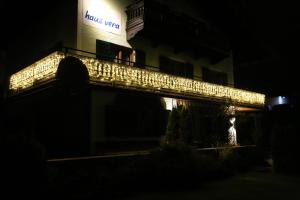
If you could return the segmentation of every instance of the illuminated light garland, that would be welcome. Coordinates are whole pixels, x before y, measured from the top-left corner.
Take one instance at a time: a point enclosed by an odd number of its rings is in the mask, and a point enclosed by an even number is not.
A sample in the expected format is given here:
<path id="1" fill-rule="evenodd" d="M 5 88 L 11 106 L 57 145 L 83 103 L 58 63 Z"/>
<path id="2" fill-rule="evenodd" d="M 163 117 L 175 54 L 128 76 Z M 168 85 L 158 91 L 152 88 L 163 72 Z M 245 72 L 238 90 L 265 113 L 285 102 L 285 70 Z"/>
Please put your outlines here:
<path id="1" fill-rule="evenodd" d="M 46 81 L 51 79 L 55 77 L 58 66 L 60 62 L 65 56 L 62 52 L 54 52 L 48 56 L 36 62 L 29 66 L 14 74 L 10 77 L 10 80 L 9 89 L 13 91 L 18 91 L 31 87 L 37 83 Z"/>
<path id="2" fill-rule="evenodd" d="M 147 70 L 110 62 L 102 61 L 92 58 L 77 56 L 87 67 L 91 81 L 97 83 L 114 83 L 115 86 L 124 86 L 128 88 L 134 88 L 146 90 L 151 90 L 157 92 L 168 92 L 179 95 L 189 95 L 197 97 L 208 97 L 217 99 L 228 100 L 238 103 L 263 106 L 265 102 L 265 95 L 263 94 L 252 92 L 220 85 L 184 78 L 157 72 Z"/>
<path id="3" fill-rule="evenodd" d="M 115 86 L 124 87 L 130 89 L 132 88 L 137 89 L 165 93 L 163 92 L 171 93 L 175 95 L 187 95 L 195 97 L 208 97 L 214 99 L 229 100 L 237 103 L 263 106 L 265 102 L 265 95 L 263 94 L 252 92 L 215 84 L 179 77 L 158 72 L 151 71 L 121 64 L 109 62 L 87 57 L 75 55 L 71 55 L 78 58 L 87 66 L 91 83 L 109 84 Z M 55 77 L 55 76 L 59 63 L 65 56 L 62 52 L 57 52 L 50 55 L 28 67 L 12 75 L 10 79 L 10 89 L 14 91 L 24 89 L 33 86 L 36 81 L 44 81 Z"/>

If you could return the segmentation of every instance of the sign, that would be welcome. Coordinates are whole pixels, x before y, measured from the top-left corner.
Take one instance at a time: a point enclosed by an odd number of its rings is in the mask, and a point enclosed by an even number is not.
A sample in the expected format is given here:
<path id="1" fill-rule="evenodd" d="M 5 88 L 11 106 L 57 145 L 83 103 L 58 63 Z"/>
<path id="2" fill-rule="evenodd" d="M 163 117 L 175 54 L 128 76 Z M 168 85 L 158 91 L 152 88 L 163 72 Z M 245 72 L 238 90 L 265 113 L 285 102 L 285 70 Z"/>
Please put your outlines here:
<path id="1" fill-rule="evenodd" d="M 102 30 L 116 34 L 121 34 L 121 13 L 116 11 L 111 7 L 113 6 L 108 3 L 111 1 L 101 0 L 84 0 L 83 3 L 83 20 L 84 24 L 89 25 Z"/>

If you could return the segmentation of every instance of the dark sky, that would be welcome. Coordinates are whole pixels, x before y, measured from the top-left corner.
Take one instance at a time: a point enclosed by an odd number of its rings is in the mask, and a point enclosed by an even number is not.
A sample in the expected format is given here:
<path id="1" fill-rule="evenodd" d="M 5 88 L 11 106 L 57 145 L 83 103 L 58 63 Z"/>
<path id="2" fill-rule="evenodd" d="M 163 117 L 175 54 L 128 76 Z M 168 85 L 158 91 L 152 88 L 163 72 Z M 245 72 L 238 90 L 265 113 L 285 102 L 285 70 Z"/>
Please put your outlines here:
<path id="1" fill-rule="evenodd" d="M 297 68 L 299 67 L 300 47 L 300 14 L 295 2 L 281 1 L 239 0 L 211 0 L 207 1 L 195 0 L 187 0 L 186 3 L 196 2 L 200 12 L 208 19 L 225 31 L 230 37 L 233 46 L 235 70 L 235 80 L 238 87 L 246 88 L 271 94 L 282 94 L 295 93 L 299 92 L 297 81 Z M 1 30 L 2 34 L 1 49 L 9 53 L 18 45 L 18 42 L 30 36 L 30 30 L 35 23 L 39 23 L 43 16 L 50 12 L 52 6 L 59 6 L 59 1 L 42 1 L 38 4 L 27 1 L 4 1 L 1 5 L 3 12 L 1 12 Z"/>
<path id="2" fill-rule="evenodd" d="M 235 69 L 235 80 L 238 87 L 246 88 L 266 92 L 271 95 L 299 93 L 299 87 L 297 83 L 299 62 L 300 32 L 300 13 L 295 2 L 283 1 L 260 1 L 256 0 L 226 1 L 222 1 L 223 6 L 215 6 L 216 1 L 213 0 L 206 4 L 212 9 L 207 9 L 209 15 L 227 31 L 231 37 L 234 51 Z M 211 13 L 209 10 L 215 10 Z"/>
<path id="3" fill-rule="evenodd" d="M 45 32 L 45 30 L 39 30 L 36 25 L 43 23 L 45 28 L 47 25 L 42 21 L 49 16 L 53 16 L 53 8 L 58 7 L 60 4 L 59 0 L 47 1 L 31 1 L 33 0 L 15 2 L 7 0 L 2 0 L 0 6 L 1 11 L 0 14 L 0 27 L 1 32 L 0 47 L 0 51 L 7 56 L 5 62 L 7 66 L 8 66 L 6 70 L 8 73 L 12 73 L 20 67 L 25 65 L 30 64 L 32 58 L 27 58 L 28 53 L 26 52 L 29 50 L 37 50 L 33 48 L 42 36 L 41 33 Z M 33 41 L 33 44 L 31 48 L 27 41 Z"/>

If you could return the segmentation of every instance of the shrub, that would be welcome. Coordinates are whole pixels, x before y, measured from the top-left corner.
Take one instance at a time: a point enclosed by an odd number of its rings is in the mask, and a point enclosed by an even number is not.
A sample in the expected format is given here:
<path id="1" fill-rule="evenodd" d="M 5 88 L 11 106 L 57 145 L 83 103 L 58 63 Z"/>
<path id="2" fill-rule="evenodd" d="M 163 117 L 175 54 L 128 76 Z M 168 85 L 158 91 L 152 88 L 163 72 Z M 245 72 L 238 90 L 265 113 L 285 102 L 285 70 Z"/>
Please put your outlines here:
<path id="1" fill-rule="evenodd" d="M 156 178 L 157 189 L 170 190 L 180 187 L 189 187 L 195 184 L 196 177 L 198 177 L 195 157 L 191 148 L 185 145 L 181 144 L 182 145 L 167 145 L 161 148 L 156 150 L 151 153 L 150 158 L 152 169 L 152 178 Z"/>
<path id="2" fill-rule="evenodd" d="M 162 145 L 177 144 L 187 144 L 191 143 L 192 137 L 191 113 L 190 110 L 183 106 L 178 106 L 177 108 L 173 108 L 173 109 L 170 113 L 166 130 L 166 134 L 162 138 L 161 143 Z"/>

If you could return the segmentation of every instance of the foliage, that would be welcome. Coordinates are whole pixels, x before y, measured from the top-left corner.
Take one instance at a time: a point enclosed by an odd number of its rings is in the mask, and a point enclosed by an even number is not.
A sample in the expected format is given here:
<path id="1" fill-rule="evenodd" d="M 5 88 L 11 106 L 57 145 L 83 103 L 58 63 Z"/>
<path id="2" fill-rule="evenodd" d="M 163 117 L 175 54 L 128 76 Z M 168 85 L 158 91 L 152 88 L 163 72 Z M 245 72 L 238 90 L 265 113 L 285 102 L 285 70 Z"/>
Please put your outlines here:
<path id="1" fill-rule="evenodd" d="M 55 168 L 50 175 L 52 177 L 49 184 L 51 187 L 49 191 L 53 197 L 62 194 L 67 197 L 80 196 L 82 195 L 88 198 L 101 197 L 109 199 L 116 199 L 141 192 L 166 191 L 174 191 L 192 189 L 208 181 L 222 179 L 233 175 L 241 171 L 244 171 L 252 165 L 255 158 L 255 152 L 250 149 L 245 149 L 242 151 L 229 147 L 221 150 L 198 151 L 186 145 L 179 145 L 171 144 L 151 151 L 149 155 L 145 156 L 138 156 L 119 158 L 112 158 L 105 160 L 88 160 L 65 162 L 49 168 Z"/>
<path id="2" fill-rule="evenodd" d="M 176 144 L 180 145 L 184 144 L 188 144 L 191 142 L 192 138 L 191 139 L 192 134 L 192 130 L 191 121 L 192 118 L 191 113 L 189 109 L 183 106 L 178 106 L 177 108 L 173 108 L 173 109 L 170 113 L 169 117 L 165 136 L 162 137 L 161 145 L 171 145 Z"/>
<path id="3" fill-rule="evenodd" d="M 179 106 L 175 108 L 170 112 L 165 136 L 163 136 L 161 141 L 161 145 L 178 144 L 183 144 L 190 145 L 192 144 L 200 146 L 198 147 L 223 146 L 228 144 L 228 130 L 230 126 L 229 120 L 233 115 L 229 110 L 230 106 L 230 102 L 220 104 L 210 105 L 206 108 L 200 105 L 194 104 L 187 107 L 183 106 Z"/>
<path id="4" fill-rule="evenodd" d="M 232 108 L 233 103 L 232 105 L 230 102 L 225 102 L 225 103 L 218 105 L 215 110 L 215 114 L 214 112 L 212 116 L 213 118 L 213 128 L 214 126 L 212 133 L 212 145 L 217 147 L 218 146 L 226 146 L 228 143 L 228 130 L 230 126 L 229 119 L 233 117 L 235 114 L 233 109 Z"/>

